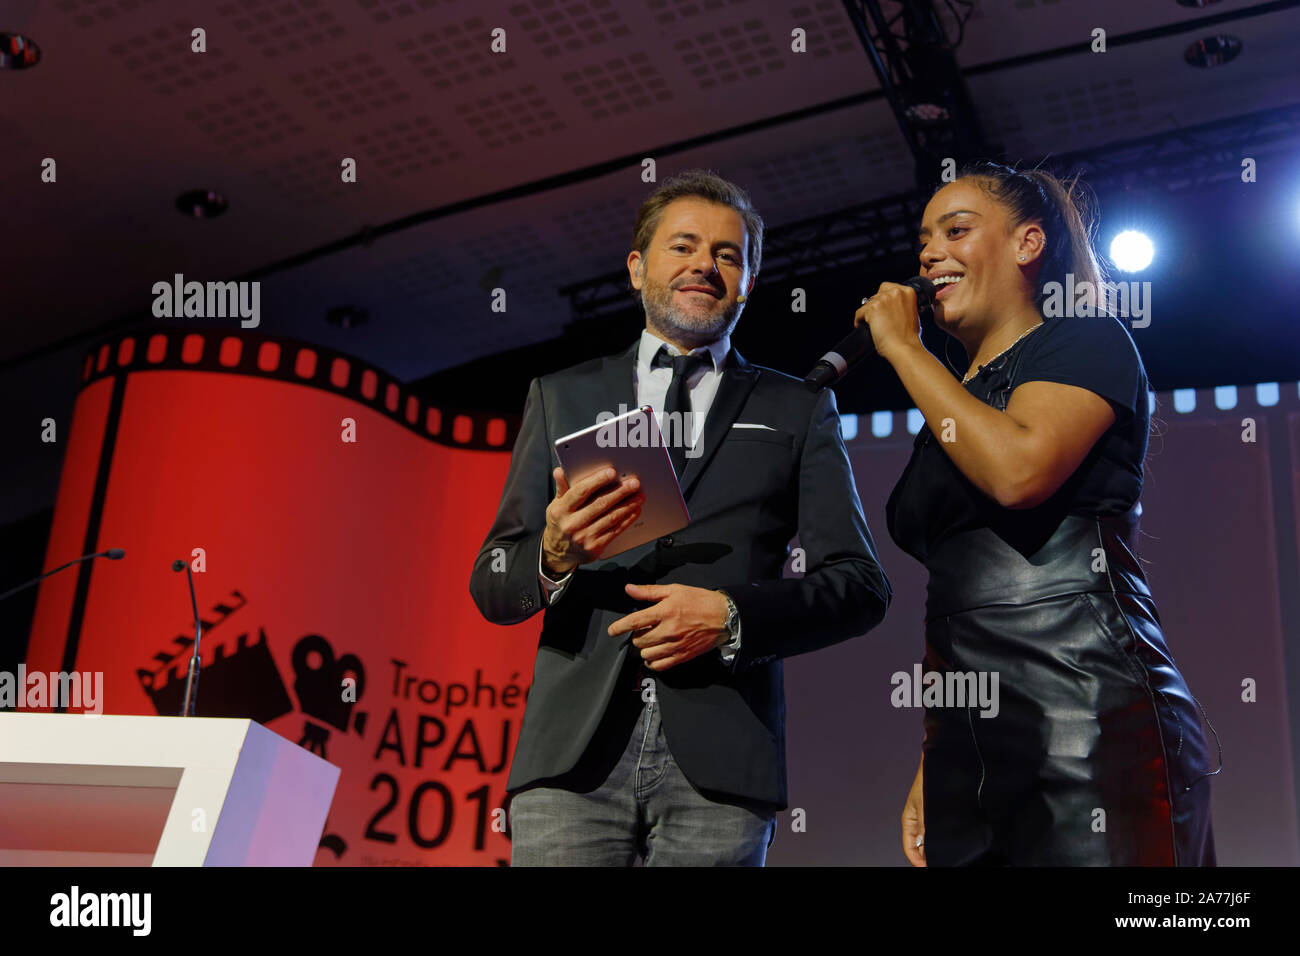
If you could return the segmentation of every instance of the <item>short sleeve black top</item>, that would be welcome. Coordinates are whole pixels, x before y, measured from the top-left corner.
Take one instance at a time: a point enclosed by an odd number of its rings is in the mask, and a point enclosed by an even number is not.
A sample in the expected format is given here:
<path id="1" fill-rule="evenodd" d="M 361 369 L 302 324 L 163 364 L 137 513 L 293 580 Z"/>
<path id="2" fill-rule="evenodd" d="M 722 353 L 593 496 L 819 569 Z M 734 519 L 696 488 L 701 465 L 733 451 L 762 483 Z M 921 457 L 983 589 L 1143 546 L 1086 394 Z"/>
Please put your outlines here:
<path id="1" fill-rule="evenodd" d="M 991 406 L 1004 410 L 1014 387 L 1029 381 L 1047 381 L 1082 387 L 1110 401 L 1117 417 L 1073 474 L 1051 498 L 1032 509 L 1005 509 L 975 487 L 958 469 L 925 424 L 917 434 L 911 458 L 888 500 L 886 511 L 889 533 L 897 545 L 920 561 L 948 536 L 975 528 L 990 527 L 1028 554 L 1047 540 L 1067 514 L 1113 515 L 1126 513 L 1137 503 L 1141 491 L 1149 425 L 1146 372 L 1128 330 L 1116 317 L 1103 317 L 1062 317 L 1049 319 L 983 368 L 965 386 L 970 393 Z"/>

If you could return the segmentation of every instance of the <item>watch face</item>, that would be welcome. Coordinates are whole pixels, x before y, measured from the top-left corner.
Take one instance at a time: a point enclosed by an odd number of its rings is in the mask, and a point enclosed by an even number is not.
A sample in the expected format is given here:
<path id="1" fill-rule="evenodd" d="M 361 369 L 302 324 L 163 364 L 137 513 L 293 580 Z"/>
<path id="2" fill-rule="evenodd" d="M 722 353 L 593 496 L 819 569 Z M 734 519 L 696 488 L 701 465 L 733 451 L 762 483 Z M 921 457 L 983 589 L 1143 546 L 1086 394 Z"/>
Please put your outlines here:
<path id="1" fill-rule="evenodd" d="M 728 615 L 724 625 L 733 640 L 739 628 L 739 613 L 733 599 L 724 591 L 718 591 L 723 594 L 727 602 L 728 610 Z"/>

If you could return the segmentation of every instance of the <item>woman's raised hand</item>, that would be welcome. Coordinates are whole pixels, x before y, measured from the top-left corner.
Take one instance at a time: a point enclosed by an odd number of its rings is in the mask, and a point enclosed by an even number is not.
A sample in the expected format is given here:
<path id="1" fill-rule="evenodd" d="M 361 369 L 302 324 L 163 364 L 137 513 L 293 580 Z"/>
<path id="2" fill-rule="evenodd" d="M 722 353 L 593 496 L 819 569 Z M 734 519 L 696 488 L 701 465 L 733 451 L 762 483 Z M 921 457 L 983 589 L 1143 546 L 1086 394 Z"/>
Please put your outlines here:
<path id="1" fill-rule="evenodd" d="M 916 292 L 908 286 L 885 281 L 874 295 L 865 300 L 855 314 L 854 321 L 855 325 L 867 324 L 877 353 L 888 361 L 897 350 L 910 346 L 922 347 L 920 318 L 918 313 Z"/>

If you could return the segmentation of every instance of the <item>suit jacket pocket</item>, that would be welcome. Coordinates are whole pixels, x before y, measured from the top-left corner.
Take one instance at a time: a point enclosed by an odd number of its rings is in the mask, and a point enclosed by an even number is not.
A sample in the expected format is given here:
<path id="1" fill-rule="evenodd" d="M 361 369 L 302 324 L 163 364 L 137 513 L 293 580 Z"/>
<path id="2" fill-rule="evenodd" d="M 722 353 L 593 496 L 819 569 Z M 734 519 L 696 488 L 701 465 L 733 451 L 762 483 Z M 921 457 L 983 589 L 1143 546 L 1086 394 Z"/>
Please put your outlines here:
<path id="1" fill-rule="evenodd" d="M 790 450 L 794 447 L 794 436 L 790 432 L 779 430 L 771 430 L 752 428 L 739 429 L 730 428 L 724 443 L 741 442 L 755 442 L 778 445 Z"/>

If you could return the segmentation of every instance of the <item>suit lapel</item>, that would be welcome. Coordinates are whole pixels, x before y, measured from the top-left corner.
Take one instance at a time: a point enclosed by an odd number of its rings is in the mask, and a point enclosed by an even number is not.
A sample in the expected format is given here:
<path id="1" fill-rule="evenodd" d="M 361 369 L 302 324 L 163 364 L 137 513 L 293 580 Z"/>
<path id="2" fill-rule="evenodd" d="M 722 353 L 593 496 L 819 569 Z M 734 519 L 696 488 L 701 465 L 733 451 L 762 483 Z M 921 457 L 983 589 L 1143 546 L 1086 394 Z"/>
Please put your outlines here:
<path id="1" fill-rule="evenodd" d="M 693 486 L 716 452 L 742 409 L 760 374 L 758 369 L 746 361 L 733 346 L 726 357 L 720 382 L 707 416 L 701 440 L 701 453 L 694 457 L 687 457 L 684 472 L 679 483 L 684 497 L 688 497 Z M 637 407 L 635 388 L 635 370 L 640 341 L 639 337 L 629 349 L 603 358 L 597 386 L 597 406 L 615 413 L 621 405 L 631 408 Z"/>
<path id="2" fill-rule="evenodd" d="M 759 370 L 744 360 L 733 346 L 726 357 L 722 377 L 707 416 L 701 440 L 703 447 L 699 455 L 686 458 L 686 466 L 680 483 L 684 497 L 689 497 L 690 491 L 718 449 L 743 407 L 759 376 Z"/>
<path id="3" fill-rule="evenodd" d="M 640 341 L 639 337 L 626 351 L 603 357 L 599 385 L 599 400 L 598 407 L 617 414 L 620 404 L 629 409 L 637 407 L 635 389 L 635 371 Z"/>

